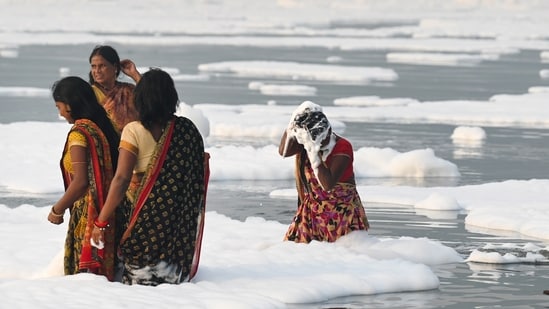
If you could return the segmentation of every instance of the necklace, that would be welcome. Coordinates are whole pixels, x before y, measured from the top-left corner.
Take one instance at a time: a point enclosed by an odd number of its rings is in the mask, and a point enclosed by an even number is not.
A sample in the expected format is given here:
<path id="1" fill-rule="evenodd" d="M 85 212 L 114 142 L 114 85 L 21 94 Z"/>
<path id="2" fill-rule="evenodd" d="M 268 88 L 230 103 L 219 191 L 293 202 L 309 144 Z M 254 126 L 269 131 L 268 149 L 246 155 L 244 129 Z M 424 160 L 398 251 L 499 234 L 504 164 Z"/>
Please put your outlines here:
<path id="1" fill-rule="evenodd" d="M 114 87 L 108 88 L 99 83 L 96 83 L 101 90 L 106 93 L 109 92 L 116 86 L 116 81 L 113 86 Z"/>

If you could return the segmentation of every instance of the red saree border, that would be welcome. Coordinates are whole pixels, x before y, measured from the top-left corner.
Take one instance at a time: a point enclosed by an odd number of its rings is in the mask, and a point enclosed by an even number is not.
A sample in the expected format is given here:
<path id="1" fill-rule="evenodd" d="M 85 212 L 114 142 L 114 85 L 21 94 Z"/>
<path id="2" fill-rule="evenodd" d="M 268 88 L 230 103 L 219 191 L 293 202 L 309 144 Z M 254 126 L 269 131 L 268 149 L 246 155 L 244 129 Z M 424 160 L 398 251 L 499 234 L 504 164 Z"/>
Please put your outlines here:
<path id="1" fill-rule="evenodd" d="M 112 177 L 112 166 L 110 149 L 105 136 L 101 130 L 93 121 L 86 119 L 78 119 L 70 130 L 76 131 L 83 135 L 86 139 L 90 153 L 90 159 L 92 176 L 94 181 L 88 185 L 94 187 L 86 192 L 87 219 L 85 233 L 82 241 L 78 267 L 81 270 L 89 270 L 95 273 L 105 275 L 108 279 L 112 281 L 114 277 L 114 270 L 104 263 L 105 254 L 111 255 L 114 249 L 99 249 L 94 254 L 95 249 L 91 246 L 91 232 L 97 215 L 104 205 L 106 192 L 105 190 L 111 183 L 104 183 L 104 176 L 97 147 L 99 146 L 96 142 L 95 138 L 89 130 L 95 131 L 99 142 L 104 150 L 103 156 L 104 160 L 103 164 L 103 168 L 111 171 L 111 179 Z M 66 190 L 71 181 L 68 171 L 64 167 L 61 159 L 61 164 L 65 188 Z M 97 203 L 94 199 L 88 192 L 93 191 L 97 194 Z M 66 152 L 70 150 L 67 148 L 68 138 L 64 150 Z M 108 253 L 104 250 L 110 251 Z"/>
<path id="2" fill-rule="evenodd" d="M 197 273 L 200 260 L 201 248 L 203 233 L 205 222 L 205 216 L 206 202 L 207 192 L 210 174 L 209 162 L 210 156 L 209 152 L 204 152 L 204 191 L 201 211 L 197 229 L 197 236 L 195 244 L 195 249 L 192 262 L 188 280 L 191 280 Z"/>
<path id="3" fill-rule="evenodd" d="M 175 125 L 175 121 L 172 119 L 169 124 L 169 126 L 166 133 L 166 137 L 159 156 L 158 158 L 152 167 L 152 171 L 151 175 L 147 178 L 142 190 L 139 192 L 137 201 L 136 201 L 134 209 L 127 228 L 124 233 L 120 241 L 121 246 L 130 235 L 137 220 L 139 213 L 144 205 L 159 175 L 165 160 L 171 141 Z"/>

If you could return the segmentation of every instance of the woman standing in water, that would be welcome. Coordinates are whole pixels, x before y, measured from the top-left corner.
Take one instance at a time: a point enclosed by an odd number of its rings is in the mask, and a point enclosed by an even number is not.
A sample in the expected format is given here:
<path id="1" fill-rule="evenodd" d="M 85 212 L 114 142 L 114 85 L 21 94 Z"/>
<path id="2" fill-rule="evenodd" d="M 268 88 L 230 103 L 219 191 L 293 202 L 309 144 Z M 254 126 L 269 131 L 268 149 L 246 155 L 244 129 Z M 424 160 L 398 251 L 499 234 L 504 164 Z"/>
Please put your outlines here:
<path id="1" fill-rule="evenodd" d="M 298 192 L 298 208 L 293 220 L 285 236 L 285 240 L 308 243 L 313 240 L 332 242 L 354 230 L 368 230 L 369 224 L 363 206 L 356 188 L 353 167 L 353 149 L 349 141 L 332 132 L 331 125 L 319 105 L 306 101 L 299 106 L 294 112 L 288 127 L 282 137 L 279 147 L 279 154 L 284 157 L 296 156 L 296 184 Z"/>
<path id="2" fill-rule="evenodd" d="M 104 107 L 116 130 L 120 133 L 125 125 L 130 122 L 137 120 L 137 112 L 133 100 L 133 93 L 135 85 L 117 80 L 121 71 L 128 76 L 133 79 L 136 83 L 140 81 L 141 76 L 133 62 L 127 59 L 121 61 L 117 52 L 113 47 L 106 45 L 95 46 L 90 55 L 89 60 L 91 68 L 89 75 L 90 82 L 99 103 Z"/>
<path id="3" fill-rule="evenodd" d="M 93 247 L 91 243 L 91 235 L 94 225 L 94 221 L 102 207 L 117 164 L 119 138 L 105 111 L 97 101 L 91 86 L 84 80 L 78 77 L 66 77 L 55 83 L 53 87 L 53 98 L 60 115 L 73 125 L 68 134 L 62 156 L 61 167 L 65 188 L 65 193 L 52 207 L 47 219 L 54 224 L 63 224 L 65 211 L 69 208 L 70 216 L 65 244 L 64 261 L 64 273 L 68 275 L 84 272 L 88 272 L 105 275 L 109 280 L 114 280 L 114 234 L 111 230 L 105 234 L 104 247 L 100 249 Z"/>
<path id="4" fill-rule="evenodd" d="M 93 239 L 97 242 L 104 241 L 106 232 L 111 230 L 109 223 L 118 206 L 122 210 L 116 214 L 118 227 L 123 233 L 120 237 L 120 258 L 123 263 L 123 271 L 122 282 L 128 284 L 156 285 L 163 283 L 177 284 L 189 280 L 193 275 L 193 265 L 196 261 L 196 252 L 200 245 L 200 224 L 204 214 L 206 161 L 202 136 L 189 118 L 175 116 L 176 108 L 179 102 L 174 83 L 169 74 L 161 70 L 153 69 L 143 74 L 135 90 L 135 102 L 139 115 L 139 120 L 127 124 L 122 131 L 120 146 L 119 165 L 111 185 L 105 205 L 98 215 L 93 232 Z"/>

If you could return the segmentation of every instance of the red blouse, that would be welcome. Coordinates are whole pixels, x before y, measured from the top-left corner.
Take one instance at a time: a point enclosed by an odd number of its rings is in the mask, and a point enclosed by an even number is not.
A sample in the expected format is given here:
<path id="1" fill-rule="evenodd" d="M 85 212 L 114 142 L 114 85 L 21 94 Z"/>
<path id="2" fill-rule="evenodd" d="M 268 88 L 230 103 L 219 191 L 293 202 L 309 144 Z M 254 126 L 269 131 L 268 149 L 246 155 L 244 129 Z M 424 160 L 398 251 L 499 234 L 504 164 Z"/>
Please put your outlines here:
<path id="1" fill-rule="evenodd" d="M 353 151 L 351 143 L 347 140 L 341 137 L 339 137 L 332 151 L 326 160 L 326 164 L 329 166 L 335 155 L 345 155 L 349 156 L 351 160 L 338 182 L 347 182 L 354 177 L 353 166 L 354 157 L 353 156 Z"/>

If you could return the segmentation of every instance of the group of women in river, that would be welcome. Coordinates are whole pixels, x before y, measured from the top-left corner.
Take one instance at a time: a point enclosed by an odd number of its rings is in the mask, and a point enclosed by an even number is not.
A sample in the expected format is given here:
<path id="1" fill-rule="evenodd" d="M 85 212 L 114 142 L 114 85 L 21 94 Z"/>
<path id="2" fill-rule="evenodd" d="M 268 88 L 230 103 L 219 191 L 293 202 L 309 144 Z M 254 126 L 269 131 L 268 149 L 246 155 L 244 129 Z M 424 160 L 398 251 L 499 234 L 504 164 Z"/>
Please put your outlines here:
<path id="1" fill-rule="evenodd" d="M 66 77 L 54 83 L 52 93 L 59 114 L 71 124 L 60 162 L 65 188 L 63 195 L 52 207 L 47 219 L 54 224 L 63 224 L 66 210 L 70 212 L 64 253 L 64 271 L 66 275 L 88 272 L 106 276 L 109 280 L 132 284 L 155 285 L 166 283 L 178 284 L 192 279 L 197 272 L 204 223 L 206 194 L 209 177 L 209 154 L 205 151 L 203 138 L 194 123 L 188 118 L 176 115 L 179 99 L 173 79 L 163 70 L 151 69 L 140 75 L 132 60 L 121 60 L 114 47 L 102 45 L 94 48 L 89 58 L 90 67 L 89 82 L 77 76 Z M 333 132 L 328 119 L 319 105 L 306 100 L 294 111 L 280 142 L 279 152 L 282 157 L 295 157 L 295 174 L 298 202 L 296 214 L 283 240 L 307 243 L 313 241 L 335 241 L 340 237 L 356 230 L 368 230 L 369 224 L 356 187 L 353 168 L 353 148 L 349 141 Z M 121 72 L 133 79 L 135 84 L 118 81 Z"/>

